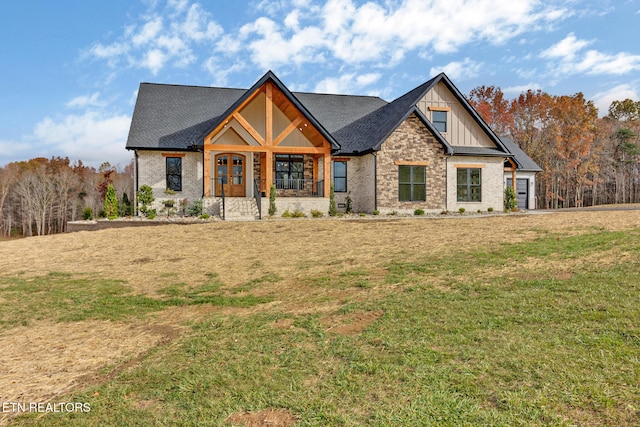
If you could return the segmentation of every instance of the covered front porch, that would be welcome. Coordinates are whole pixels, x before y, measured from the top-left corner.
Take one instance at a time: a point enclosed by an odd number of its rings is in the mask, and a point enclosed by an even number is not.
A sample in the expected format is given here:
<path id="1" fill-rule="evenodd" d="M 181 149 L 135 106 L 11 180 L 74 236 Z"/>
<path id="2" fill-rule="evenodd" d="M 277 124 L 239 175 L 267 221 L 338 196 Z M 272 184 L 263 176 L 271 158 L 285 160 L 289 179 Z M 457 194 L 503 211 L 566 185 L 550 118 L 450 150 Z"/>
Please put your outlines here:
<path id="1" fill-rule="evenodd" d="M 329 189 L 325 185 L 330 183 L 330 173 L 325 174 L 325 171 L 330 171 L 330 155 L 306 154 L 292 154 L 257 152 L 225 152 L 211 151 L 209 155 L 209 178 L 204 193 L 204 197 L 244 197 L 251 198 L 257 195 L 268 198 L 272 184 L 275 189 L 277 197 L 324 197 L 329 195 Z M 272 172 L 267 174 L 267 168 Z M 267 162 L 270 156 L 271 162 Z"/>
<path id="2" fill-rule="evenodd" d="M 204 197 L 268 197 L 273 184 L 277 197 L 328 197 L 330 192 L 331 172 L 331 152 L 338 147 L 334 140 L 317 122 L 313 117 L 275 77 L 269 74 L 242 97 L 235 104 L 203 139 Z"/>

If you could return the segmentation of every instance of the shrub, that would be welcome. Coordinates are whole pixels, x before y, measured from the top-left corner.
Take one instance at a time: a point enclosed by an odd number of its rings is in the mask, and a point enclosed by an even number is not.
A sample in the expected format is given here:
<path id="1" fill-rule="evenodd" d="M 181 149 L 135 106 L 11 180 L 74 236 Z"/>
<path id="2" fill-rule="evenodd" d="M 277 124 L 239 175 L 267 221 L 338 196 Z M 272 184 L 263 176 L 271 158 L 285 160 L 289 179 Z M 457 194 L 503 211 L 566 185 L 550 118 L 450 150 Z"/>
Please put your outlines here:
<path id="1" fill-rule="evenodd" d="M 271 217 L 272 216 L 277 212 L 276 201 L 276 189 L 275 184 L 272 183 L 270 187 L 269 194 L 269 206 L 268 213 Z"/>
<path id="2" fill-rule="evenodd" d="M 332 185 L 331 184 L 330 191 L 330 195 L 329 210 L 328 212 L 329 216 L 336 216 L 338 212 L 336 203 L 335 198 L 334 186 Z"/>
<path id="3" fill-rule="evenodd" d="M 380 214 L 379 209 L 378 211 L 377 209 L 373 211 L 372 214 L 376 216 Z"/>
<path id="4" fill-rule="evenodd" d="M 417 209 L 414 211 L 414 215 L 419 216 L 424 215 L 424 213 L 425 213 L 423 209 Z"/>
<path id="5" fill-rule="evenodd" d="M 348 215 L 349 214 L 352 212 L 352 200 L 350 197 L 350 192 L 349 190 L 345 199 L 345 211 Z"/>
<path id="6" fill-rule="evenodd" d="M 494 212 L 494 208 L 493 207 L 489 207 L 488 210 L 488 212 Z"/>
<path id="7" fill-rule="evenodd" d="M 517 197 L 515 191 L 512 186 L 508 186 L 505 188 L 504 195 L 504 208 L 505 212 L 513 211 L 513 210 L 517 208 Z"/>
<path id="8" fill-rule="evenodd" d="M 461 214 L 465 214 L 463 213 L 467 210 L 463 207 L 460 207 L 459 209 L 459 213 Z"/>
<path id="9" fill-rule="evenodd" d="M 324 215 L 321 211 L 314 209 L 310 211 L 312 217 L 316 218 L 323 217 Z"/>
<path id="10" fill-rule="evenodd" d="M 148 209 L 146 213 L 146 217 L 151 220 L 155 218 L 156 218 L 157 214 L 156 209 Z"/>
<path id="11" fill-rule="evenodd" d="M 362 212 L 360 213 L 359 214 L 360 217 L 365 217 L 366 215 L 366 213 Z"/>
<path id="12" fill-rule="evenodd" d="M 479 208 L 477 211 L 478 214 L 481 214 L 482 212 Z"/>
<path id="13" fill-rule="evenodd" d="M 155 200 L 153 196 L 153 191 L 150 186 L 145 184 L 141 186 L 137 194 L 137 202 L 140 207 L 139 209 L 144 215 L 148 217 L 149 211 L 149 207 L 153 202 Z"/>
<path id="14" fill-rule="evenodd" d="M 199 217 L 204 214 L 203 213 L 203 199 L 199 199 L 195 201 L 190 205 L 188 205 L 185 211 L 187 216 L 195 217 Z"/>
<path id="15" fill-rule="evenodd" d="M 112 184 L 108 184 L 107 191 L 105 196 L 104 205 L 105 214 L 108 219 L 115 219 L 119 216 L 118 209 L 118 199 L 114 188 Z"/>
<path id="16" fill-rule="evenodd" d="M 300 218 L 305 217 L 307 216 L 303 212 L 299 210 L 295 210 L 293 214 L 291 215 L 295 218 Z"/>
<path id="17" fill-rule="evenodd" d="M 83 219 L 86 220 L 92 220 L 94 219 L 92 207 L 85 207 L 83 211 Z"/>
<path id="18" fill-rule="evenodd" d="M 282 217 L 285 218 L 289 218 L 293 217 L 293 215 L 287 208 L 287 211 L 286 209 L 284 213 L 283 211 Z"/>
<path id="19" fill-rule="evenodd" d="M 209 219 L 210 217 L 210 215 L 205 213 L 203 215 L 202 213 L 199 217 L 199 219 Z"/>

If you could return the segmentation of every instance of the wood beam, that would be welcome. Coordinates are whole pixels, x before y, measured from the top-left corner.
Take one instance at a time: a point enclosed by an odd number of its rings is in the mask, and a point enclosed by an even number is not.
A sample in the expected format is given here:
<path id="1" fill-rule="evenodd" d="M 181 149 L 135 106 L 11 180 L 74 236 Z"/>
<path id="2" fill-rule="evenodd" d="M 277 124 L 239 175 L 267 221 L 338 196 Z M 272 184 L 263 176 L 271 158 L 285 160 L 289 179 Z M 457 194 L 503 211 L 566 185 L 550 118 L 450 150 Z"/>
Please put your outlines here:
<path id="1" fill-rule="evenodd" d="M 210 176 L 211 168 L 211 162 L 210 164 L 211 156 L 211 150 L 205 150 L 203 154 L 203 160 L 204 184 L 203 197 L 212 197 L 211 190 L 212 190 L 210 185 L 211 181 L 211 174 Z"/>
<path id="2" fill-rule="evenodd" d="M 232 117 L 261 145 L 266 145 L 265 140 L 242 115 L 237 112 L 232 115 Z"/>
<path id="3" fill-rule="evenodd" d="M 330 147 L 306 147 L 284 146 L 252 146 L 213 144 L 207 144 L 204 148 L 205 152 L 206 150 L 221 152 L 267 152 L 279 154 L 304 154 L 313 155 L 317 154 L 322 155 L 330 155 L 331 150 Z"/>
<path id="4" fill-rule="evenodd" d="M 273 142 L 273 86 L 269 81 L 265 88 L 265 113 L 266 145 L 276 145 Z"/>
<path id="5" fill-rule="evenodd" d="M 331 180 L 331 161 L 330 152 L 323 157 L 324 163 L 323 167 L 324 171 L 323 170 L 324 180 L 323 182 L 324 186 L 324 196 L 325 198 L 330 196 Z"/>
<path id="6" fill-rule="evenodd" d="M 273 159 L 274 157 L 272 152 L 267 152 L 265 158 L 265 178 L 266 194 L 268 198 L 270 196 L 271 186 L 273 182 Z"/>
<path id="7" fill-rule="evenodd" d="M 289 124 L 276 138 L 277 139 L 273 140 L 273 145 L 277 146 L 278 145 L 292 132 L 297 128 L 298 128 L 304 119 L 303 115 L 299 115 L 296 119 Z"/>

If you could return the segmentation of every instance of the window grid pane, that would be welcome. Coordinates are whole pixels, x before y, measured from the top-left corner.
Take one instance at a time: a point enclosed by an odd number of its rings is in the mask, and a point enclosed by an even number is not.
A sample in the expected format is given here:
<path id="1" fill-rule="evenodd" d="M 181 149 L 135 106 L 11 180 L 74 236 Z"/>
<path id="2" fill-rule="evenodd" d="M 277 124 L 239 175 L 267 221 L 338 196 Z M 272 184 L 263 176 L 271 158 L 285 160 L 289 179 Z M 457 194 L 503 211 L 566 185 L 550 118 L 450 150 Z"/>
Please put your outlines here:
<path id="1" fill-rule="evenodd" d="M 481 202 L 481 186 L 482 188 L 481 172 L 481 168 L 459 168 L 457 171 L 457 201 L 462 202 Z"/>
<path id="2" fill-rule="evenodd" d="M 166 187 L 174 191 L 182 191 L 182 157 L 166 157 Z"/>
<path id="3" fill-rule="evenodd" d="M 426 201 L 426 167 L 422 166 L 399 166 L 398 174 L 399 184 L 399 201 Z"/>

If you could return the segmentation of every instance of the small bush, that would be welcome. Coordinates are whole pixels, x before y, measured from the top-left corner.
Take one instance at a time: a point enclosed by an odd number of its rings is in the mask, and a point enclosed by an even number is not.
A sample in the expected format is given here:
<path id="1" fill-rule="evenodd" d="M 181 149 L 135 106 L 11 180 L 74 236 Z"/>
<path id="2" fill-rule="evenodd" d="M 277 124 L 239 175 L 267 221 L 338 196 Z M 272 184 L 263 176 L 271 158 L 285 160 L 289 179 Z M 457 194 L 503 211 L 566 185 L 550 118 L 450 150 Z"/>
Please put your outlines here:
<path id="1" fill-rule="evenodd" d="M 349 214 L 352 212 L 352 200 L 350 196 L 350 192 L 349 190 L 345 199 L 345 211 L 348 215 Z"/>
<path id="2" fill-rule="evenodd" d="M 481 214 L 482 212 L 479 208 L 477 211 L 478 214 Z"/>
<path id="3" fill-rule="evenodd" d="M 488 210 L 488 212 L 494 212 L 494 208 L 493 207 L 489 207 Z"/>
<path id="4" fill-rule="evenodd" d="M 504 195 L 504 208 L 505 212 L 514 211 L 512 210 L 517 209 L 518 204 L 517 200 L 517 196 L 513 187 L 509 186 L 505 188 Z"/>
<path id="5" fill-rule="evenodd" d="M 198 217 L 199 217 L 204 214 L 203 213 L 203 199 L 199 199 L 195 201 L 190 205 L 188 205 L 185 211 L 187 216 Z"/>
<path id="6" fill-rule="evenodd" d="M 306 213 L 305 215 L 304 212 L 303 212 L 299 210 L 295 210 L 293 214 L 291 215 L 295 218 L 301 218 L 306 217 Z"/>
<path id="7" fill-rule="evenodd" d="M 276 202 L 276 188 L 275 184 L 271 184 L 269 192 L 269 207 L 268 212 L 269 216 L 274 216 L 277 211 Z"/>
<path id="8" fill-rule="evenodd" d="M 146 213 L 146 217 L 151 220 L 156 218 L 157 214 L 156 209 L 148 209 Z"/>
<path id="9" fill-rule="evenodd" d="M 460 207 L 459 209 L 459 213 L 461 214 L 465 214 L 463 213 L 467 210 L 463 207 Z"/>
<path id="10" fill-rule="evenodd" d="M 414 211 L 414 215 L 419 216 L 424 215 L 425 211 L 422 209 L 417 209 Z"/>
<path id="11" fill-rule="evenodd" d="M 86 220 L 92 220 L 94 219 L 92 207 L 85 207 L 83 211 L 83 219 Z"/>
<path id="12" fill-rule="evenodd" d="M 205 220 L 210 218 L 210 215 L 205 213 L 199 216 L 199 219 L 201 219 Z"/>
<path id="13" fill-rule="evenodd" d="M 310 211 L 312 217 L 316 218 L 323 217 L 324 215 L 321 211 L 314 209 Z"/>
<path id="14" fill-rule="evenodd" d="M 288 209 L 286 210 L 285 211 L 281 216 L 284 218 L 289 218 L 293 217 L 293 215 Z"/>
<path id="15" fill-rule="evenodd" d="M 331 185 L 330 190 L 330 199 L 329 208 L 328 212 L 329 216 L 336 216 L 338 212 L 337 205 L 336 206 L 334 187 L 335 186 Z"/>
<path id="16" fill-rule="evenodd" d="M 362 212 L 360 213 L 359 214 L 360 217 L 365 217 L 366 215 L 367 214 Z"/>
<path id="17" fill-rule="evenodd" d="M 379 209 L 378 211 L 377 209 L 373 211 L 372 214 L 376 216 L 380 214 Z"/>

